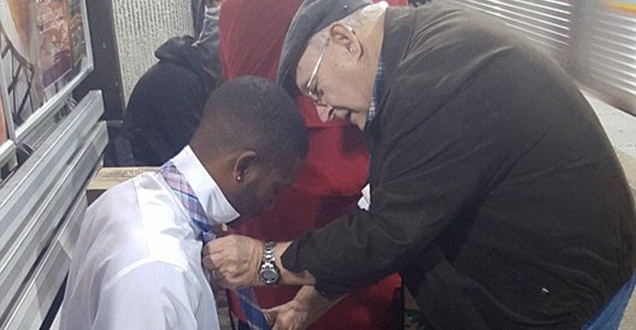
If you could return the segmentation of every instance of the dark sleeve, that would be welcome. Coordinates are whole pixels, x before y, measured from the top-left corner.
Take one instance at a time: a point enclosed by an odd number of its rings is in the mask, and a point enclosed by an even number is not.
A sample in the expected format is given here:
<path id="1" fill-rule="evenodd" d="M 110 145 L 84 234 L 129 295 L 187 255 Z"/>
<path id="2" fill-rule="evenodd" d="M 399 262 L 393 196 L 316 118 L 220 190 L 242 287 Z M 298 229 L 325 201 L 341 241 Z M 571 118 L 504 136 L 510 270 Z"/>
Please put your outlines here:
<path id="1" fill-rule="evenodd" d="M 342 292 L 377 280 L 393 272 L 398 272 L 418 258 L 417 263 L 426 268 L 427 256 L 439 255 L 438 238 L 450 226 L 469 226 L 470 216 L 465 215 L 475 210 L 481 200 L 523 150 L 522 145 L 531 145 L 547 126 L 542 127 L 529 117 L 524 128 L 510 124 L 524 117 L 514 117 L 524 110 L 515 102 L 525 102 L 530 94 L 547 92 L 539 83 L 536 91 L 519 89 L 523 75 L 516 76 L 513 68 L 504 72 L 496 68 L 519 66 L 514 64 L 516 55 L 510 54 L 500 57 L 473 77 L 444 103 L 432 110 L 427 110 L 425 102 L 412 104 L 407 92 L 416 90 L 407 86 L 398 86 L 386 108 L 387 114 L 382 120 L 382 142 L 372 156 L 372 162 L 379 162 L 376 170 L 372 170 L 374 184 L 371 189 L 371 206 L 369 211 L 358 210 L 334 221 L 322 229 L 308 232 L 293 242 L 282 258 L 284 267 L 295 272 L 307 270 L 315 277 L 317 290 L 329 292 Z M 408 106 L 390 107 L 399 102 Z"/>

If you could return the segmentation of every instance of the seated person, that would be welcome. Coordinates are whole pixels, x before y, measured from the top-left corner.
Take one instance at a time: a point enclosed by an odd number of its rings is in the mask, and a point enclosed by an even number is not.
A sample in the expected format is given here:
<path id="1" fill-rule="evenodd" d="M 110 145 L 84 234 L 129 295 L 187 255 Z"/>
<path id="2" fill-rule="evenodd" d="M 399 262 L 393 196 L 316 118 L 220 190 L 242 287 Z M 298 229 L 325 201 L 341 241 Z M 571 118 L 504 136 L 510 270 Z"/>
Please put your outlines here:
<path id="1" fill-rule="evenodd" d="M 303 121 L 293 102 L 282 89 L 261 78 L 243 77 L 224 84 L 213 93 L 204 107 L 201 122 L 188 146 L 161 167 L 160 172 L 143 174 L 109 189 L 88 208 L 73 255 L 61 315 L 61 329 L 219 329 L 214 296 L 201 266 L 202 238 L 214 228 L 242 217 L 253 217 L 274 201 L 275 193 L 291 183 L 307 152 L 308 143 Z"/>
<path id="2" fill-rule="evenodd" d="M 173 37 L 155 51 L 155 56 L 160 60 L 142 76 L 135 86 L 128 102 L 123 121 L 122 138 L 129 143 L 134 164 L 125 163 L 116 165 L 137 165 L 158 166 L 177 154 L 190 140 L 198 124 L 203 106 L 210 93 L 220 82 L 218 51 L 218 7 L 209 7 L 206 12 L 204 26 L 198 40 L 190 36 Z"/>

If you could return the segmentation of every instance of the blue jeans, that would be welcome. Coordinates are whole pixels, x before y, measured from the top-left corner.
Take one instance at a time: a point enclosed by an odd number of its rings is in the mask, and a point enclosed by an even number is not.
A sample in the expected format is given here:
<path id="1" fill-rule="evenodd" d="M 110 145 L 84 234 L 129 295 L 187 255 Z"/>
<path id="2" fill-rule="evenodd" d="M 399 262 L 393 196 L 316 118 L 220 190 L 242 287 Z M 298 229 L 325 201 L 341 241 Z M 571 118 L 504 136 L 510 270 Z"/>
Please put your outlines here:
<path id="1" fill-rule="evenodd" d="M 635 285 L 636 283 L 636 273 L 629 280 L 601 311 L 591 320 L 583 326 L 583 330 L 614 330 L 618 329 L 626 307 L 628 303 Z"/>

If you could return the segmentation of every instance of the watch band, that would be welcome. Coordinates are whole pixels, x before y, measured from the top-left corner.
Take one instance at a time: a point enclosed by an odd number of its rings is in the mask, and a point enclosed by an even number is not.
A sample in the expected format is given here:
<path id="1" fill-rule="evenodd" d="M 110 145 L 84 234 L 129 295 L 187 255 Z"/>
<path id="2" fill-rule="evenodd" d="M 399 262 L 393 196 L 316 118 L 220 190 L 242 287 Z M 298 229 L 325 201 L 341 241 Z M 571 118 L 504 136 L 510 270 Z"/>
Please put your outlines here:
<path id="1" fill-rule="evenodd" d="M 274 263 L 275 259 L 274 252 L 274 248 L 276 243 L 272 241 L 270 241 L 264 243 L 264 248 L 263 261 L 265 262 L 269 262 Z"/>
<path id="2" fill-rule="evenodd" d="M 263 255 L 260 267 L 260 276 L 262 281 L 267 285 L 273 285 L 277 284 L 280 278 L 280 272 L 278 268 L 275 263 L 275 257 L 274 252 L 275 242 L 266 242 L 264 245 Z"/>

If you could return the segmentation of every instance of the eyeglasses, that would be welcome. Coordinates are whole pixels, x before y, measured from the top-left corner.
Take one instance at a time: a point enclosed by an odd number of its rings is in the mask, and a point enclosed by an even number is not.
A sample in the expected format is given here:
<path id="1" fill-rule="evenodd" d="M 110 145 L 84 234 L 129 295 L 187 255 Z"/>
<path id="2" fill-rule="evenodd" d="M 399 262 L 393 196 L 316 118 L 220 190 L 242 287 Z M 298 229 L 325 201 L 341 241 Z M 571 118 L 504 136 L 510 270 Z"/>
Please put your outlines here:
<path id="1" fill-rule="evenodd" d="M 312 71 L 308 81 L 305 87 L 306 92 L 307 96 L 311 99 L 315 106 L 322 106 L 326 105 L 320 101 L 320 98 L 317 93 L 315 84 L 316 82 L 316 76 L 324 57 L 326 50 L 330 43 L 330 39 L 327 39 L 326 43 L 322 50 Z"/>

